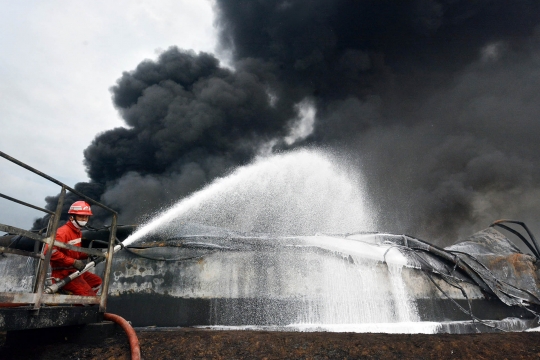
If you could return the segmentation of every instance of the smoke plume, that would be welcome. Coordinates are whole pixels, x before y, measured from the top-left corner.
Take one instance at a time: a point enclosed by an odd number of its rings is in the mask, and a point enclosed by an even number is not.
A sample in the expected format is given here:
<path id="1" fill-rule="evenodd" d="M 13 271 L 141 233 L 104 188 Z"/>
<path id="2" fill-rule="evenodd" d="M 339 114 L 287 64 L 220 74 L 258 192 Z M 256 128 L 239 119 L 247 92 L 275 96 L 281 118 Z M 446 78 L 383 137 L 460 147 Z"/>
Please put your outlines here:
<path id="1" fill-rule="evenodd" d="M 125 72 L 112 89 L 113 101 L 127 125 L 98 135 L 84 153 L 91 182 L 87 185 L 99 192 L 101 201 L 120 210 L 123 222 L 135 221 L 241 165 L 263 151 L 282 150 L 298 146 L 324 146 L 349 157 L 364 175 L 370 193 L 378 207 L 381 230 L 407 233 L 443 244 L 484 227 L 497 218 L 520 218 L 540 233 L 535 221 L 540 214 L 540 173 L 540 144 L 535 139 L 540 130 L 540 2 L 529 0 L 417 0 L 395 1 L 363 0 L 275 0 L 247 1 L 215 0 L 221 47 L 231 53 L 234 70 L 223 68 L 212 54 L 197 54 L 171 47 L 155 61 L 145 60 L 134 71 Z"/>

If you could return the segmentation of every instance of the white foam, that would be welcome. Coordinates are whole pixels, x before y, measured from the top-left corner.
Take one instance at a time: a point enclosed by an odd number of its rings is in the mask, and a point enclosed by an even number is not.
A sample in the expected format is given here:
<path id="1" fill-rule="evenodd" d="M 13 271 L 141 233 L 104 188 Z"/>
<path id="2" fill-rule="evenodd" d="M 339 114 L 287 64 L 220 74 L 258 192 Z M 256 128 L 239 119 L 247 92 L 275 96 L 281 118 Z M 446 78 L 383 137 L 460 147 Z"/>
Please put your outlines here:
<path id="1" fill-rule="evenodd" d="M 419 321 L 409 322 L 386 323 L 382 322 L 346 324 L 306 323 L 299 323 L 281 326 L 198 326 L 202 328 L 207 328 L 215 330 L 234 330 L 273 331 L 312 332 L 360 333 L 414 334 L 425 334 L 448 333 L 458 334 L 475 333 L 480 329 L 485 330 L 492 328 L 492 331 L 521 332 L 525 331 L 530 332 L 540 332 L 540 327 L 532 328 L 527 329 L 531 324 L 531 320 L 512 318 L 505 318 L 501 320 L 484 320 L 483 322 L 488 328 L 477 322 L 470 321 L 423 322 Z"/>
<path id="2" fill-rule="evenodd" d="M 385 262 L 397 265 L 405 266 L 409 265 L 406 257 L 396 248 L 388 246 L 379 246 L 360 241 L 351 241 L 350 239 L 336 236 L 318 235 L 320 236 L 301 237 L 305 239 L 309 244 L 333 251 L 337 251 L 381 262 Z M 372 238 L 378 235 L 369 235 L 362 238 Z"/>
<path id="3" fill-rule="evenodd" d="M 377 333 L 400 334 L 433 334 L 438 332 L 441 327 L 441 323 L 435 322 L 402 322 L 398 323 L 375 323 L 353 324 L 292 324 L 280 327 L 276 326 L 200 326 L 200 328 L 206 328 L 214 330 L 232 330 L 279 331 L 308 332 L 325 332 L 348 333 Z"/>

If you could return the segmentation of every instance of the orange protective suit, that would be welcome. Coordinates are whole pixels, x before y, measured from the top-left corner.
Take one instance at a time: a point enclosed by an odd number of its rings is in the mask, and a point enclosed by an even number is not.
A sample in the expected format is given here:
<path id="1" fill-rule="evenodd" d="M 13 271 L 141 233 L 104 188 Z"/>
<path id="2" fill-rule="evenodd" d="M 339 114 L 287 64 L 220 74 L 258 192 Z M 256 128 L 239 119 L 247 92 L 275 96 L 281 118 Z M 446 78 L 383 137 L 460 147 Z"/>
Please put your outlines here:
<path id="1" fill-rule="evenodd" d="M 76 260 L 87 259 L 87 254 L 57 247 L 53 247 L 50 264 L 52 269 L 52 275 L 54 283 L 76 271 L 73 265 Z M 90 272 L 86 272 L 76 278 L 62 288 L 76 295 L 95 296 L 102 282 L 100 277 Z M 69 221 L 57 230 L 56 240 L 61 242 L 80 247 L 81 245 L 82 232 L 77 228 Z"/>

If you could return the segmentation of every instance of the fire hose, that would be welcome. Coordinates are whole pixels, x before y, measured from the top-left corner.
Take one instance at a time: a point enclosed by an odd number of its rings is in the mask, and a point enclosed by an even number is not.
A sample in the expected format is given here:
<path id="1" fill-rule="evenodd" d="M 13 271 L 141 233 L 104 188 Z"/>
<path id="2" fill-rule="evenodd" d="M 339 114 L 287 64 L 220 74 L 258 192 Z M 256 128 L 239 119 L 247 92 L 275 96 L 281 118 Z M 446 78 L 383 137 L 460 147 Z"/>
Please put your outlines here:
<path id="1" fill-rule="evenodd" d="M 131 359 L 136 360 L 141 360 L 139 342 L 136 333 L 128 322 L 120 316 L 109 313 L 104 313 L 104 319 L 115 322 L 122 327 L 128 337 L 131 351 Z M 45 293 L 51 294 L 57 292 L 61 288 L 84 273 L 95 267 L 98 263 L 102 262 L 105 258 L 97 258 L 87 264 L 84 269 L 77 271 L 62 279 L 56 283 L 49 286 L 45 289 Z M 113 247 L 113 253 L 115 253 L 121 249 L 124 245 L 120 244 Z"/>
<path id="2" fill-rule="evenodd" d="M 84 273 L 92 269 L 99 263 L 105 260 L 103 258 L 94 259 L 86 264 L 85 268 L 81 270 L 76 271 L 66 277 L 55 283 L 45 288 L 45 293 L 50 294 L 56 293 L 60 289 L 67 284 Z M 121 245 L 116 245 L 113 249 L 113 253 L 115 253 L 121 249 L 123 245 L 119 244 Z"/>
<path id="3" fill-rule="evenodd" d="M 51 285 L 45 288 L 45 293 L 50 294 L 56 293 L 63 287 L 70 282 L 84 273 L 90 270 L 103 261 L 106 258 L 98 258 L 93 260 L 86 264 L 85 268 L 76 271 L 72 273 L 66 277 Z M 115 253 L 122 249 L 124 249 L 133 255 L 156 261 L 178 261 L 198 259 L 203 256 L 196 256 L 185 258 L 174 258 L 170 259 L 162 258 L 158 258 L 140 254 L 131 250 L 123 245 L 117 238 L 116 240 L 118 244 L 113 249 L 113 253 Z M 107 242 L 99 240 L 92 240 L 101 243 L 107 244 Z"/>
<path id="4" fill-rule="evenodd" d="M 131 351 L 131 360 L 140 360 L 141 358 L 139 342 L 136 334 L 134 330 L 128 322 L 123 318 L 117 315 L 109 313 L 104 313 L 104 319 L 107 320 L 112 321 L 120 325 L 125 332 L 128 337 L 129 342 Z"/>

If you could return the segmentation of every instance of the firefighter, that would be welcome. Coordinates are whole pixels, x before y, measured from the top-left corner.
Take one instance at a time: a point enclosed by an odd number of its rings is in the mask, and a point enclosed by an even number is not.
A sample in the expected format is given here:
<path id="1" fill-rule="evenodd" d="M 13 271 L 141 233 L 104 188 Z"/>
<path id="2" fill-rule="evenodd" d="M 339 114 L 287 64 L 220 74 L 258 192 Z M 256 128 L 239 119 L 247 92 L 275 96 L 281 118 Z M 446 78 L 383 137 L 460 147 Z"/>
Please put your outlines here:
<path id="1" fill-rule="evenodd" d="M 70 207 L 68 212 L 69 218 L 65 225 L 57 229 L 56 240 L 61 242 L 80 247 L 82 235 L 81 228 L 85 227 L 89 219 L 89 217 L 93 215 L 89 204 L 84 201 L 76 201 Z M 54 283 L 64 278 L 77 270 L 81 270 L 85 268 L 86 264 L 83 260 L 87 258 L 88 254 L 58 247 L 53 247 L 50 263 L 52 270 L 52 275 Z M 74 295 L 95 296 L 102 282 L 100 277 L 90 272 L 86 272 L 65 285 L 62 289 L 68 291 Z"/>

